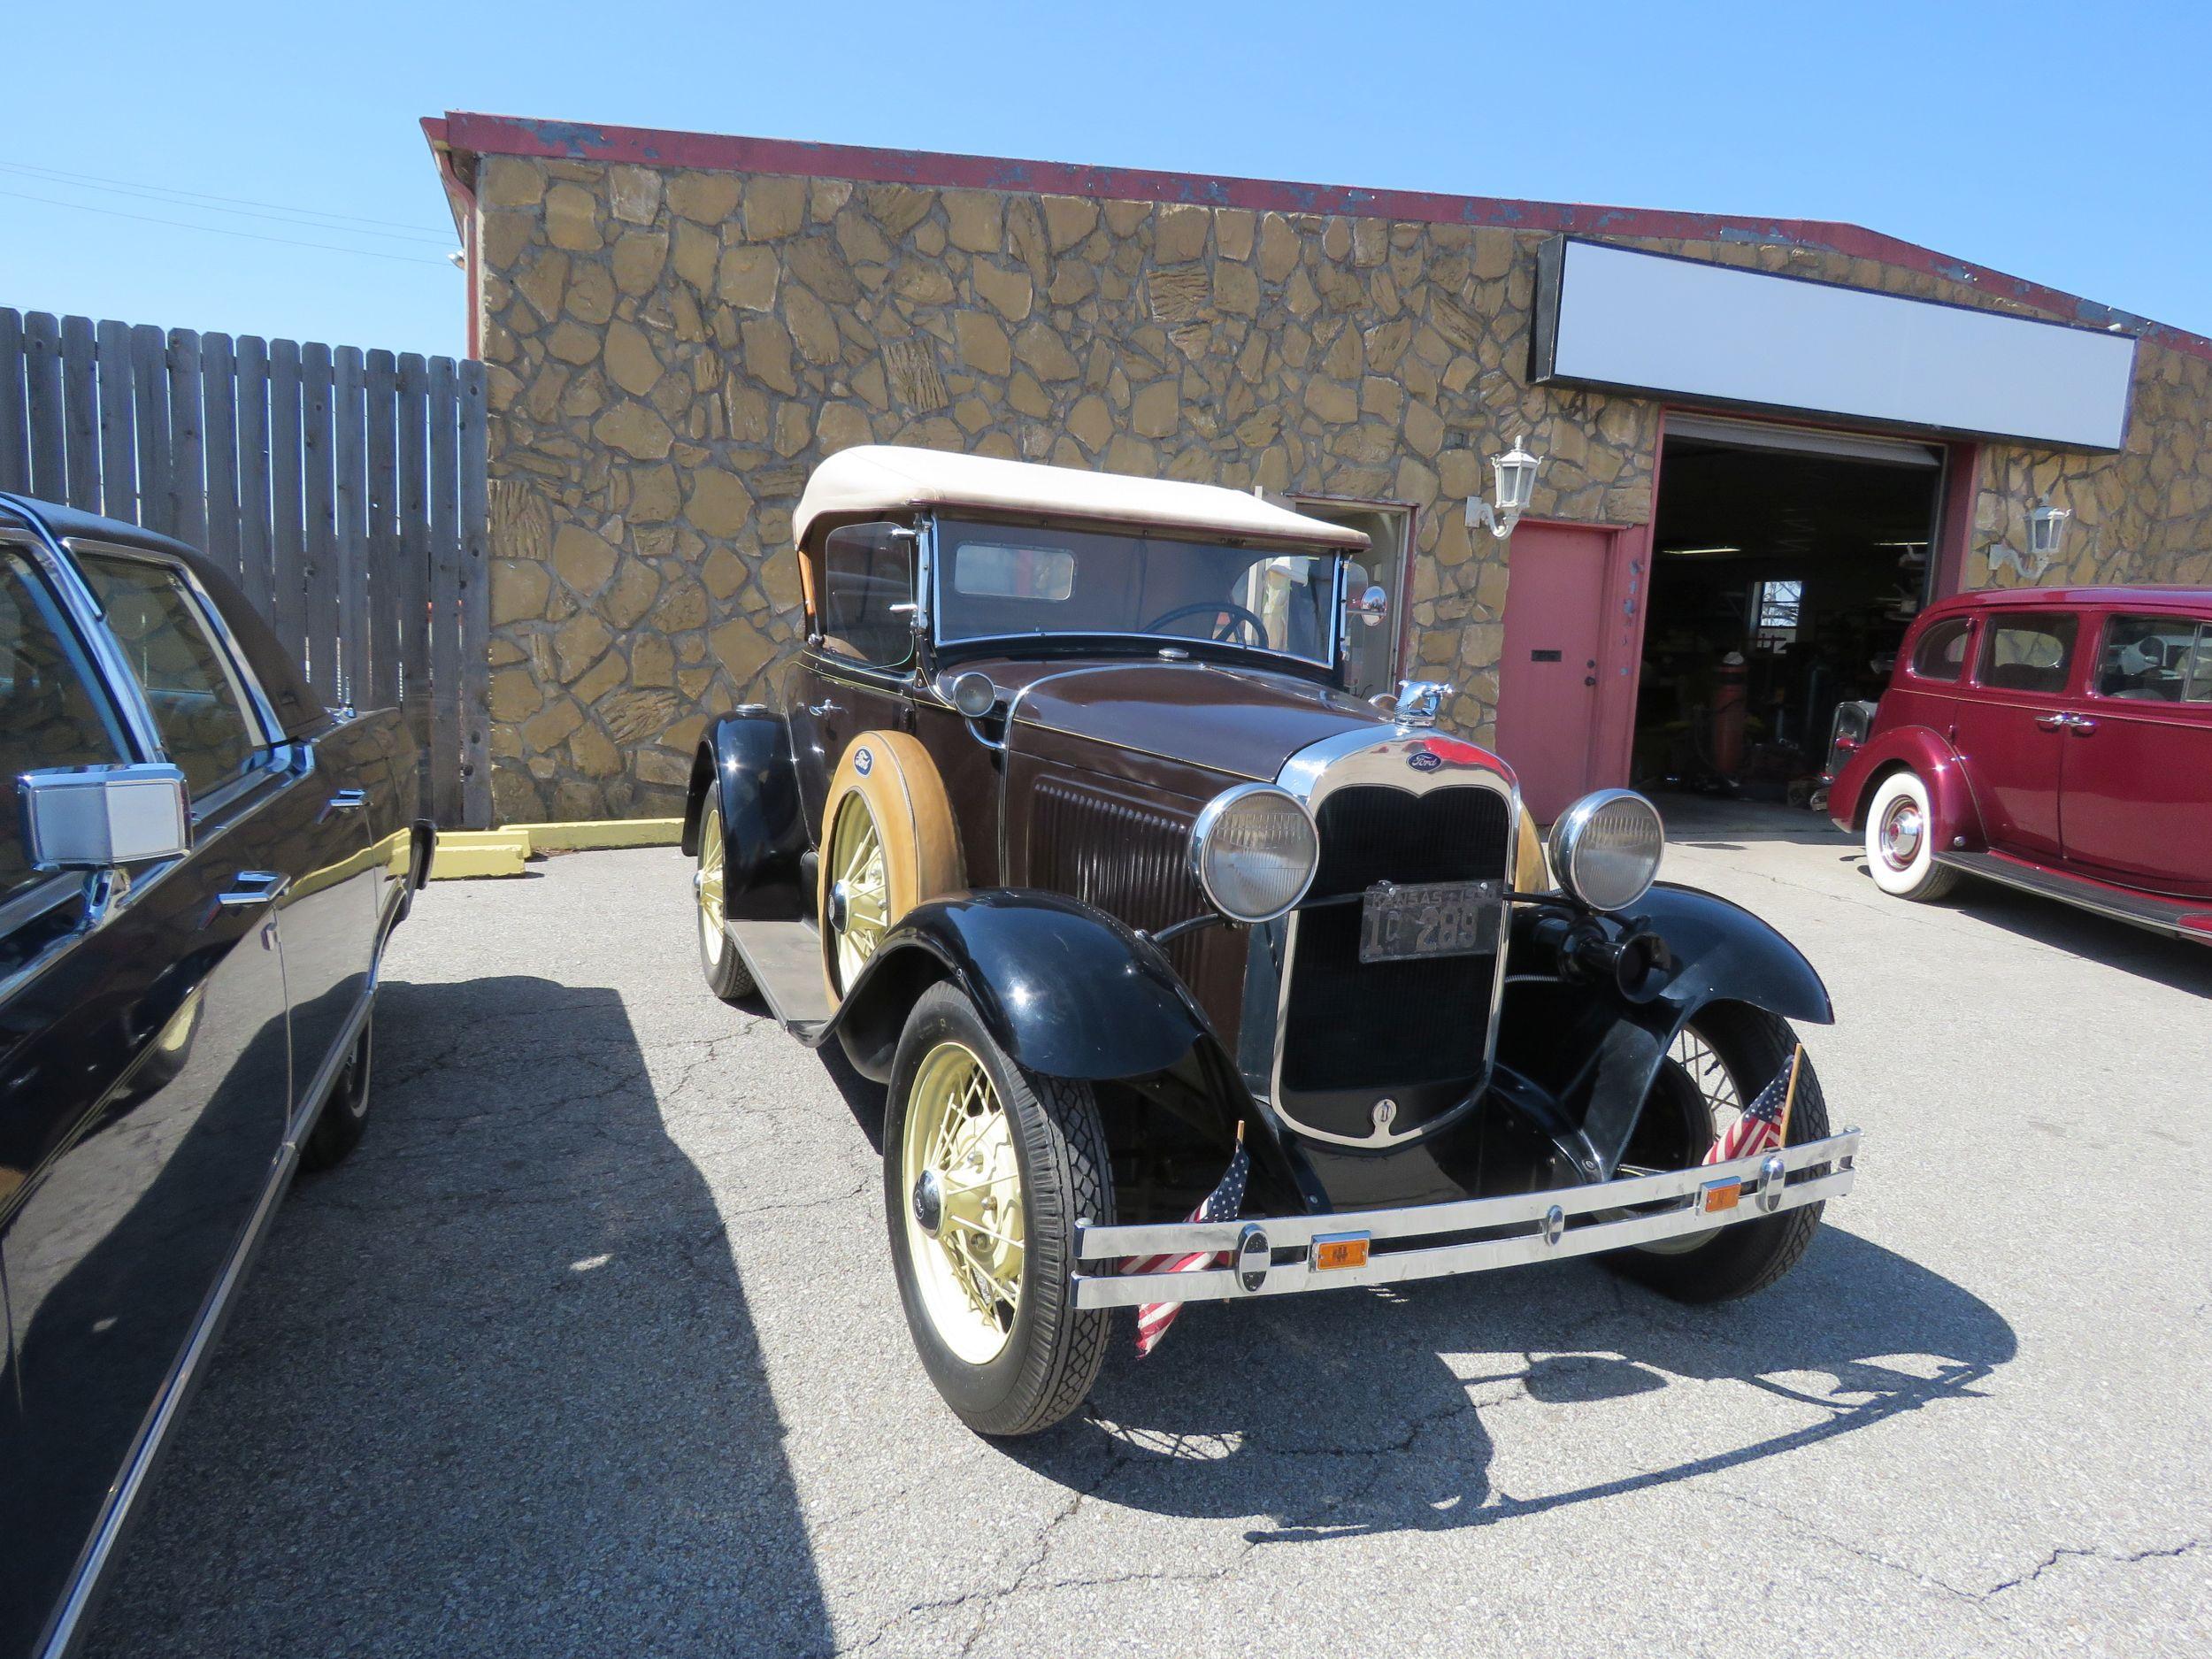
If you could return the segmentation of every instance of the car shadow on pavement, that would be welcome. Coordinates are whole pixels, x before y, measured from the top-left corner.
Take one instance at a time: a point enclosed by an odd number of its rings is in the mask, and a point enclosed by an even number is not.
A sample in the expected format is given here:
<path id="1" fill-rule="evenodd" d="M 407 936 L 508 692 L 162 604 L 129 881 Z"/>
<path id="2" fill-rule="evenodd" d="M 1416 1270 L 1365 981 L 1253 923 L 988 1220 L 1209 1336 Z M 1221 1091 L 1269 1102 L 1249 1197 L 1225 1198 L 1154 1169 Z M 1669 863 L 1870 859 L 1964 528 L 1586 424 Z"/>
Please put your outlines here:
<path id="1" fill-rule="evenodd" d="M 2189 994 L 2212 999 L 2212 945 L 2168 936 L 2034 895 L 2018 892 L 1996 883 L 1969 879 L 1943 902 L 1946 905 L 2018 936 Z"/>
<path id="2" fill-rule="evenodd" d="M 669 1133 L 648 1063 L 618 992 L 518 976 L 442 984 L 386 983 L 378 999 L 373 1110 L 365 1144 L 340 1170 L 302 1181 L 288 1200 L 197 1399 L 189 1409 L 100 1616 L 90 1651 L 99 1655 L 550 1653 L 823 1654 L 834 1645 L 761 1354 L 713 1193 Z"/>
<path id="3" fill-rule="evenodd" d="M 1586 1263 L 1531 1268 L 1384 1290 L 1191 1307 L 1152 1358 L 1136 1361 L 1123 1325 L 1087 1417 L 1008 1451 L 1027 1465 L 1099 1500 L 1171 1516 L 1261 1519 L 1245 1536 L 1254 1545 L 1334 1536 L 1498 1525 L 1561 1508 L 1747 1468 L 1923 1409 L 1967 1409 L 2017 1347 L 2012 1328 L 1997 1311 L 1955 1283 L 1848 1233 L 1824 1228 L 1797 1270 L 1776 1287 L 1737 1304 L 1686 1309 Z M 1719 1385 L 1743 1391 L 1725 1409 L 1658 1415 L 1637 1397 Z M 1492 1479 L 1502 1445 L 1512 1448 L 1513 1491 Z"/>

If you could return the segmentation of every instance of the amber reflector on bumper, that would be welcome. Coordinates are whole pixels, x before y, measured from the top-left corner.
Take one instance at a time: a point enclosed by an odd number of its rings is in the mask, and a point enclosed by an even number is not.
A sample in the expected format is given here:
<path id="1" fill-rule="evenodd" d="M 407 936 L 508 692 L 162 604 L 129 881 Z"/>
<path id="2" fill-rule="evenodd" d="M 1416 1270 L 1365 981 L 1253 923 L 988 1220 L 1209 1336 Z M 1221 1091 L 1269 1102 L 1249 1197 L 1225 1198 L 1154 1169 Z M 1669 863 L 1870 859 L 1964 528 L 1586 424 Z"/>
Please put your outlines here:
<path id="1" fill-rule="evenodd" d="M 1368 1260 L 1370 1240 L 1366 1233 L 1316 1237 L 1312 1245 L 1312 1265 L 1315 1271 L 1354 1268 L 1364 1265 Z"/>

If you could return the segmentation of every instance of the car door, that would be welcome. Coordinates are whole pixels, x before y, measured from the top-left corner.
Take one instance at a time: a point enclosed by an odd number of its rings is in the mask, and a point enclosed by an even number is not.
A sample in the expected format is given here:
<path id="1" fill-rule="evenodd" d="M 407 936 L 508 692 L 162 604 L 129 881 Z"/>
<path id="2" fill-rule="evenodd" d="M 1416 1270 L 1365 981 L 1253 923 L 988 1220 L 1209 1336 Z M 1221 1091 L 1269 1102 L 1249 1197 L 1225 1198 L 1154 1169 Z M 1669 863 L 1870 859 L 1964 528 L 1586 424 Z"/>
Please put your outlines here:
<path id="1" fill-rule="evenodd" d="M 2124 884 L 2189 895 L 2212 895 L 2212 618 L 2178 612 L 2104 614 L 2085 693 L 2069 709 L 2062 780 L 2062 846 L 2070 864 Z"/>
<path id="2" fill-rule="evenodd" d="M 0 1425 L 0 1651 L 24 1652 L 82 1608 L 70 1598 L 96 1575 L 196 1354 L 244 1239 L 276 1194 L 288 1110 L 290 1061 L 282 955 L 266 885 L 250 879 L 277 861 L 265 807 L 287 787 L 246 708 L 212 686 L 193 752 L 195 843 L 186 856 L 88 879 L 28 868 L 12 799 L 0 822 L 0 1248 L 12 1333 L 10 1417 Z M 25 540 L 2 552 L 0 625 L 9 664 L 0 725 L 0 780 L 52 765 L 164 759 L 159 734 L 74 574 L 52 549 Z"/>
<path id="3" fill-rule="evenodd" d="M 2061 855 L 2060 771 L 2064 756 L 2066 703 L 2074 683 L 2080 617 L 2076 611 L 2051 608 L 1993 612 L 1984 617 L 1973 682 L 1956 695 L 1955 743 L 1965 763 L 1991 846 L 2033 858 L 2055 859 Z"/>
<path id="4" fill-rule="evenodd" d="M 914 534 L 900 526 L 872 523 L 844 526 L 828 534 L 821 558 L 820 611 L 809 649 L 786 680 L 787 710 L 810 835 L 818 847 L 826 830 L 819 818 L 834 770 L 853 736 L 869 730 L 911 730 L 912 718 L 907 680 L 917 649 L 912 606 L 916 603 Z"/>
<path id="5" fill-rule="evenodd" d="M 271 902 L 280 923 L 294 1055 L 293 1107 L 302 1110 L 366 993 L 376 934 L 380 879 L 371 851 L 365 793 L 351 768 L 333 769 L 326 761 L 346 751 L 349 718 L 334 717 L 319 733 L 270 745 L 265 764 L 282 783 L 257 804 L 254 841 L 268 849 L 265 868 L 281 881 Z M 259 701 L 250 672 L 230 644 L 219 610 L 178 563 L 137 552 L 79 546 L 75 560 L 139 681 L 167 749 L 191 782 L 219 783 L 239 761 L 218 700 L 223 692 L 249 714 Z"/>

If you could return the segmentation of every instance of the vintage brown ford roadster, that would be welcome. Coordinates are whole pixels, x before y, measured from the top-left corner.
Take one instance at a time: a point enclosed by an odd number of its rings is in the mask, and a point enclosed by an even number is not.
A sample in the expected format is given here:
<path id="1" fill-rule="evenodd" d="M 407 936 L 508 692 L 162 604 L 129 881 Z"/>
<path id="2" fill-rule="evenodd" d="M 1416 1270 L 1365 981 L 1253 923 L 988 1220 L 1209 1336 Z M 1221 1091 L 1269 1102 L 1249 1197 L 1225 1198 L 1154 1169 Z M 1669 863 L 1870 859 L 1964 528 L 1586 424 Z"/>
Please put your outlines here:
<path id="1" fill-rule="evenodd" d="M 1363 535 L 1233 490 L 876 446 L 840 452 L 815 471 L 794 520 L 810 635 L 776 707 L 743 707 L 711 723 L 697 752 L 682 843 L 695 863 L 700 959 L 717 995 L 759 997 L 804 1042 L 838 1041 L 860 1072 L 889 1087 L 882 1142 L 889 1242 L 910 1327 L 933 1381 L 963 1419 L 990 1435 L 1036 1432 L 1078 1408 L 1097 1374 L 1114 1309 L 1374 1284 L 1603 1252 L 1609 1265 L 1687 1302 L 1718 1302 L 1770 1284 L 1803 1254 L 1826 1200 L 1850 1189 L 1857 1132 L 1835 1134 L 1786 1021 L 1829 1022 L 1829 998 L 1804 958 L 1763 923 L 1711 895 L 1655 883 L 1663 833 L 1650 803 L 1618 789 L 1576 803 L 1541 843 L 1504 763 L 1434 724 L 1445 687 L 1409 682 L 1379 708 L 1345 690 L 1345 632 L 1383 603 L 1380 589 L 1347 593 Z"/>

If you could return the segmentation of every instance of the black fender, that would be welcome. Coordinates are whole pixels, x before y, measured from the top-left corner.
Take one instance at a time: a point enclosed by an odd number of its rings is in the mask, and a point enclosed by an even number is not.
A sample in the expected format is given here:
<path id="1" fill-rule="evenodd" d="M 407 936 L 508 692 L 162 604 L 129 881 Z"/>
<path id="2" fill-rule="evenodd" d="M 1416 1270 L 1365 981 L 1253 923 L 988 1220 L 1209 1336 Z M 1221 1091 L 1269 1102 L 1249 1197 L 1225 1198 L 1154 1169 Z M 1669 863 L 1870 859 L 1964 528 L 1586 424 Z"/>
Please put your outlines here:
<path id="1" fill-rule="evenodd" d="M 800 863 L 808 847 L 787 725 L 782 716 L 765 707 L 752 704 L 715 718 L 702 735 L 690 779 L 681 833 L 681 850 L 695 857 L 709 789 L 717 790 L 725 834 L 725 910 L 735 919 L 787 919 L 808 914 L 810 896 Z"/>
<path id="2" fill-rule="evenodd" d="M 1023 1066 L 1048 1076 L 1080 1080 L 1130 1079 L 1186 1065 L 1196 1047 L 1218 1041 L 1161 951 L 1112 917 L 1072 897 L 1043 890 L 992 889 L 949 896 L 919 904 L 895 923 L 833 1017 L 810 1041 L 838 1036 L 856 1069 L 877 1081 L 888 1080 L 894 1050 L 911 1005 L 930 985 L 949 978 L 969 997 L 995 1042 Z"/>
<path id="3" fill-rule="evenodd" d="M 1665 1056 L 1682 1027 L 1709 1002 L 1743 1002 L 1787 1019 L 1815 1024 L 1833 1024 L 1832 1004 L 1819 976 L 1801 954 L 1771 926 L 1739 905 L 1699 889 L 1656 885 L 1633 909 L 1636 918 L 1665 940 L 1673 964 L 1640 1000 L 1628 1001 L 1609 986 L 1540 974 L 1509 979 L 1501 1025 L 1500 1062 L 1556 1100 L 1561 1119 L 1577 1127 L 1577 1156 L 1586 1179 L 1611 1179 Z"/>

